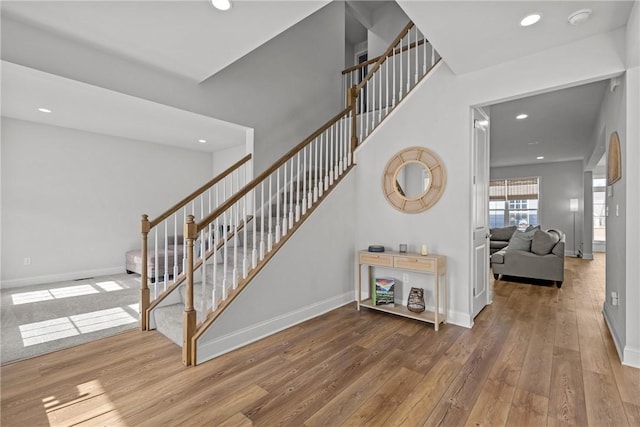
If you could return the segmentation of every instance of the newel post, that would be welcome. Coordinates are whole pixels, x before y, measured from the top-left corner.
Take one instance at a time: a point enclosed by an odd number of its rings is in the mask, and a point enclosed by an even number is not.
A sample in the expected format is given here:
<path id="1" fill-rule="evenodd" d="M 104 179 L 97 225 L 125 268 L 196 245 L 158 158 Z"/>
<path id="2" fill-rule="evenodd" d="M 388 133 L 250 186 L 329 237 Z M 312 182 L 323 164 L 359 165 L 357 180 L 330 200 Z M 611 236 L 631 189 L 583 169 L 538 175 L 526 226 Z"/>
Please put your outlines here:
<path id="1" fill-rule="evenodd" d="M 358 145 L 357 132 L 357 93 L 356 86 L 354 85 L 349 88 L 348 105 L 351 109 L 352 120 L 351 127 L 351 152 L 353 153 Z"/>
<path id="2" fill-rule="evenodd" d="M 142 215 L 141 222 L 141 235 L 142 243 L 141 256 L 142 260 L 140 299 L 140 327 L 143 331 L 148 329 L 148 324 L 147 311 L 150 305 L 150 292 L 148 284 L 148 269 L 147 265 L 148 255 L 147 250 L 148 234 L 150 230 L 150 223 L 148 219 L 148 215 Z"/>
<path id="3" fill-rule="evenodd" d="M 184 228 L 184 235 L 186 239 L 187 262 L 186 265 L 186 288 L 185 309 L 183 317 L 183 349 L 182 354 L 183 364 L 187 366 L 192 365 L 192 354 L 194 350 L 192 340 L 195 332 L 196 322 L 196 312 L 194 309 L 194 286 L 193 282 L 194 260 L 194 242 L 197 236 L 197 224 L 195 223 L 193 215 L 188 215 Z"/>

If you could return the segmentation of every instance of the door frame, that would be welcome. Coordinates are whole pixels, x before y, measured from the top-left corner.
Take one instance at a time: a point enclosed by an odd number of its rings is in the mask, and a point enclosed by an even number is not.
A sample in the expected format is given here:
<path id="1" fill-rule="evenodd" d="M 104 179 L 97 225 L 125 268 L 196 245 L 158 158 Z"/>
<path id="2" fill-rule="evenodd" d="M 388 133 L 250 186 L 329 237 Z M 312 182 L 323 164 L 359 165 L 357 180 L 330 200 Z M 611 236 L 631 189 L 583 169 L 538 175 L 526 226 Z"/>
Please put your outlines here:
<path id="1" fill-rule="evenodd" d="M 475 267 L 475 247 L 474 243 L 475 229 L 475 222 L 474 218 L 475 206 L 474 195 L 476 155 L 477 155 L 475 144 L 475 115 L 474 111 L 478 111 L 484 120 L 489 120 L 489 116 L 483 107 L 473 106 L 470 109 L 470 118 L 469 123 L 471 147 L 471 170 L 472 172 L 470 186 L 470 196 L 471 200 L 470 207 L 470 236 L 471 234 L 469 258 L 471 269 L 470 269 L 469 292 L 469 310 L 471 326 L 473 326 L 474 320 L 473 314 L 474 304 L 474 290 L 476 287 L 475 279 L 476 275 Z M 491 135 L 487 127 L 486 166 L 487 187 L 490 179 L 490 141 Z M 484 306 L 485 307 L 493 302 L 490 274 L 490 268 L 487 267 L 487 275 L 486 298 Z M 487 233 L 489 228 L 488 215 L 488 208 L 486 214 L 486 219 Z M 489 239 L 487 239 L 487 254 L 490 253 Z M 486 258 L 487 266 L 489 262 L 489 257 Z M 487 198 L 488 196 L 488 187 L 487 189 Z"/>

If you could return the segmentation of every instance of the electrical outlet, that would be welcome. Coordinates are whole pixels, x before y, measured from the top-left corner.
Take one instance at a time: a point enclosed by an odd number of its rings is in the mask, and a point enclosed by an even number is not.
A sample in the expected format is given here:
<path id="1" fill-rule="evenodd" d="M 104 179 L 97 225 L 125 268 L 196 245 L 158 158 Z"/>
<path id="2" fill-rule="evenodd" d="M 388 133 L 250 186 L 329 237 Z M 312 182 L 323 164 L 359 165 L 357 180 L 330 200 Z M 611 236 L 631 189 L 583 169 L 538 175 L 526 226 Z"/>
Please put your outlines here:
<path id="1" fill-rule="evenodd" d="M 31 264 L 31 258 L 29 257 L 25 257 L 24 260 L 24 265 L 27 266 Z"/>
<path id="2" fill-rule="evenodd" d="M 409 282 L 409 274 L 405 273 L 403 273 L 402 278 L 403 284 L 408 284 Z"/>
<path id="3" fill-rule="evenodd" d="M 619 304 L 619 300 L 618 293 L 616 292 L 611 292 L 611 305 L 614 306 L 618 306 Z"/>

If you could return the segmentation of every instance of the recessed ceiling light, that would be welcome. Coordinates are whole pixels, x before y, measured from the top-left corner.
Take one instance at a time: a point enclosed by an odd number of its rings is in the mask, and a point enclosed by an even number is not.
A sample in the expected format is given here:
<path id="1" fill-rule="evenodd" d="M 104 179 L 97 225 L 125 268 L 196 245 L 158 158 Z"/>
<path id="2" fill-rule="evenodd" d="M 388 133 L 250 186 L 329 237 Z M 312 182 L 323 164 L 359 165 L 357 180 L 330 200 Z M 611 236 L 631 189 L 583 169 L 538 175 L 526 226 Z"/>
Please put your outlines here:
<path id="1" fill-rule="evenodd" d="M 207 142 L 206 139 L 199 139 L 198 142 L 202 144 L 205 144 Z"/>
<path id="2" fill-rule="evenodd" d="M 528 117 L 528 115 L 523 113 L 524 114 L 520 114 L 516 116 L 516 119 L 520 120 L 524 119 Z"/>
<path id="3" fill-rule="evenodd" d="M 542 15 L 542 14 L 538 13 L 534 13 L 526 16 L 520 21 L 520 25 L 524 27 L 532 25 L 536 23 L 541 19 Z"/>
<path id="4" fill-rule="evenodd" d="M 230 0 L 211 0 L 212 5 L 217 9 L 225 11 L 230 9 L 231 5 Z"/>
<path id="5" fill-rule="evenodd" d="M 478 124 L 482 126 L 486 126 L 490 123 L 489 122 L 488 120 L 480 120 L 479 119 Z"/>
<path id="6" fill-rule="evenodd" d="M 526 144 L 531 145 L 535 145 L 539 144 L 539 141 L 531 141 L 533 142 L 529 142 Z"/>
<path id="7" fill-rule="evenodd" d="M 540 156 L 536 157 L 537 160 L 541 160 L 544 159 L 544 156 Z"/>
<path id="8" fill-rule="evenodd" d="M 579 25 L 588 20 L 593 10 L 589 9 L 581 9 L 571 14 L 568 18 L 568 22 L 572 25 L 576 26 Z"/>
<path id="9" fill-rule="evenodd" d="M 51 113 L 52 111 L 52 110 L 45 108 L 41 108 L 43 107 L 39 108 L 38 107 L 38 111 L 45 113 Z"/>

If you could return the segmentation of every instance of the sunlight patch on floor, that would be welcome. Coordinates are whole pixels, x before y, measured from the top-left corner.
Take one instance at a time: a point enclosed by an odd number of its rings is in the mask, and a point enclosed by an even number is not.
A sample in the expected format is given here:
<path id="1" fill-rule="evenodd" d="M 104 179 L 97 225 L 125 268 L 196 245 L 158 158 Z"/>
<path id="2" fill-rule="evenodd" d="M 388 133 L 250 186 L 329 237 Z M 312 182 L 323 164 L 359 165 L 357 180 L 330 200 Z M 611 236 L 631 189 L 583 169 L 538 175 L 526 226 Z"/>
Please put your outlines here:
<path id="1" fill-rule="evenodd" d="M 23 342 L 25 347 L 91 332 L 107 329 L 136 322 L 139 320 L 128 313 L 121 307 L 114 308 L 76 315 L 27 324 L 21 325 L 19 327 Z"/>
<path id="2" fill-rule="evenodd" d="M 103 292 L 112 292 L 131 288 L 125 284 L 114 281 L 103 281 L 92 284 L 86 284 L 78 285 L 34 291 L 11 294 L 13 305 L 18 305 L 46 301 L 56 299 L 68 298 L 86 295 L 97 294 Z"/>

